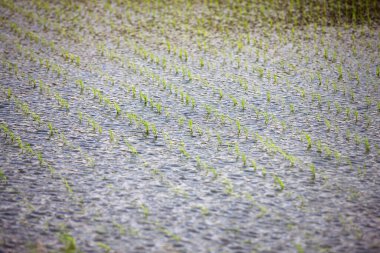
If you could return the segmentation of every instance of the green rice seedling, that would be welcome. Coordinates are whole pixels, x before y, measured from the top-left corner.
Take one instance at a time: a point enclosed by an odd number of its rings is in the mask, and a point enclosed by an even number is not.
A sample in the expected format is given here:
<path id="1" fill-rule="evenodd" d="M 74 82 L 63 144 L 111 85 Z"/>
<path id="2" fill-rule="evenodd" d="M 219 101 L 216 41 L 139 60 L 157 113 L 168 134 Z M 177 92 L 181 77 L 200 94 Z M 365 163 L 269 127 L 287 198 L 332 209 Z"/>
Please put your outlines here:
<path id="1" fill-rule="evenodd" d="M 133 98 L 136 98 L 136 87 L 134 86 L 133 85 L 131 89 Z"/>
<path id="2" fill-rule="evenodd" d="M 143 214 L 145 219 L 147 219 L 150 214 L 149 209 L 145 204 L 141 204 L 140 207 L 141 210 Z"/>
<path id="3" fill-rule="evenodd" d="M 349 120 L 350 119 L 350 115 L 351 111 L 349 107 L 347 107 L 346 110 L 346 119 Z"/>
<path id="4" fill-rule="evenodd" d="M 121 109 L 117 102 L 112 103 L 114 104 L 114 107 L 116 111 L 116 117 L 120 116 L 121 114 Z"/>
<path id="5" fill-rule="evenodd" d="M 354 112 L 355 121 L 357 124 L 358 120 L 359 112 L 357 110 L 354 110 L 353 114 Z"/>
<path id="6" fill-rule="evenodd" d="M 267 98 L 267 102 L 270 103 L 271 99 L 271 95 L 270 91 L 267 91 L 266 96 Z"/>
<path id="7" fill-rule="evenodd" d="M 351 133 L 349 129 L 346 129 L 346 136 L 345 137 L 347 141 L 349 141 L 351 136 Z"/>
<path id="8" fill-rule="evenodd" d="M 48 125 L 49 133 L 49 137 L 50 139 L 53 135 L 54 136 L 55 131 L 53 126 L 52 123 L 49 122 Z"/>
<path id="9" fill-rule="evenodd" d="M 343 110 L 342 109 L 339 102 L 334 102 L 334 103 L 336 110 L 336 114 L 341 114 L 339 113 Z"/>
<path id="10" fill-rule="evenodd" d="M 317 75 L 318 81 L 318 83 L 321 87 L 322 83 L 322 77 L 320 73 L 318 71 Z"/>
<path id="11" fill-rule="evenodd" d="M 355 78 L 357 82 L 357 86 L 358 85 L 360 84 L 360 80 L 358 72 L 355 73 Z"/>
<path id="12" fill-rule="evenodd" d="M 144 106 L 147 106 L 148 100 L 148 96 L 142 92 L 140 90 L 140 101 L 141 99 L 144 103 Z"/>
<path id="13" fill-rule="evenodd" d="M 11 88 L 8 88 L 7 91 L 7 97 L 9 100 L 12 96 L 12 92 Z"/>
<path id="14" fill-rule="evenodd" d="M 155 224 L 158 230 L 164 234 L 166 236 L 178 242 L 182 240 L 181 237 L 175 234 L 162 226 L 159 222 L 155 222 Z"/>
<path id="15" fill-rule="evenodd" d="M 264 75 L 264 69 L 262 68 L 258 68 L 259 73 L 259 77 L 262 78 Z"/>
<path id="16" fill-rule="evenodd" d="M 246 154 L 242 152 L 241 155 L 242 160 L 243 164 L 243 167 L 246 167 L 247 163 L 247 158 Z"/>
<path id="17" fill-rule="evenodd" d="M 316 96 L 318 101 L 318 106 L 321 107 L 322 103 L 322 101 L 321 94 L 317 94 Z"/>
<path id="18" fill-rule="evenodd" d="M 37 153 L 37 158 L 39 162 L 40 166 L 42 166 L 44 162 L 44 159 L 42 157 L 42 153 L 40 152 Z"/>
<path id="19" fill-rule="evenodd" d="M 190 81 L 194 78 L 192 78 L 192 74 L 190 70 L 187 70 L 187 76 L 189 81 Z"/>
<path id="20" fill-rule="evenodd" d="M 35 79 L 34 79 L 30 76 L 29 75 L 28 80 L 29 84 L 33 86 L 33 88 L 36 88 L 37 87 L 37 83 Z"/>
<path id="21" fill-rule="evenodd" d="M 216 179 L 219 175 L 217 171 L 214 167 L 211 166 L 206 164 L 205 167 L 207 172 L 206 175 L 207 176 L 210 171 L 211 173 L 212 174 L 214 179 Z"/>
<path id="22" fill-rule="evenodd" d="M 324 121 L 327 128 L 327 131 L 330 131 L 331 129 L 331 122 L 326 118 L 325 117 Z"/>
<path id="23" fill-rule="evenodd" d="M 209 105 L 205 105 L 206 113 L 206 118 L 209 118 L 210 117 L 213 110 L 211 106 Z"/>
<path id="24" fill-rule="evenodd" d="M 143 120 L 142 123 L 145 129 L 145 133 L 148 137 L 149 133 L 149 125 L 150 125 L 148 121 Z"/>
<path id="25" fill-rule="evenodd" d="M 276 175 L 274 175 L 274 180 L 275 184 L 279 186 L 281 191 L 284 190 L 285 186 L 285 185 L 281 179 L 281 178 Z"/>
<path id="26" fill-rule="evenodd" d="M 237 42 L 237 48 L 239 53 L 242 51 L 243 47 L 243 42 L 239 39 Z"/>
<path id="27" fill-rule="evenodd" d="M 364 138 L 363 142 L 364 140 L 365 152 L 368 153 L 370 152 L 370 144 L 368 138 Z"/>
<path id="28" fill-rule="evenodd" d="M 167 50 L 170 55 L 171 51 L 171 47 L 172 48 L 170 43 L 171 42 L 167 41 L 166 40 Z"/>
<path id="29" fill-rule="evenodd" d="M 330 158 L 332 154 L 332 150 L 328 147 L 330 146 L 324 145 L 324 151 L 327 157 Z"/>
<path id="30" fill-rule="evenodd" d="M 16 136 L 15 139 L 18 145 L 21 150 L 24 150 L 24 144 L 19 136 Z"/>
<path id="31" fill-rule="evenodd" d="M 162 112 L 162 104 L 160 103 L 155 103 L 155 106 L 158 113 L 161 114 Z"/>
<path id="32" fill-rule="evenodd" d="M 376 76 L 379 77 L 380 77 L 380 66 L 377 66 L 376 69 Z"/>
<path id="33" fill-rule="evenodd" d="M 203 131 L 201 127 L 197 126 L 196 125 L 196 129 L 199 135 L 202 136 L 203 135 Z"/>
<path id="34" fill-rule="evenodd" d="M 238 100 L 234 97 L 231 95 L 230 97 L 232 101 L 234 106 L 236 106 L 238 104 Z"/>
<path id="35" fill-rule="evenodd" d="M 80 125 L 81 124 L 83 119 L 83 113 L 82 112 L 78 112 L 78 117 Z"/>
<path id="36" fill-rule="evenodd" d="M 313 181 L 315 180 L 316 176 L 316 171 L 315 166 L 312 162 L 310 165 L 310 169 L 312 176 L 313 177 L 311 177 Z"/>
<path id="37" fill-rule="evenodd" d="M 263 113 L 264 118 L 264 122 L 267 126 L 269 123 L 269 114 L 266 112 Z"/>
<path id="38" fill-rule="evenodd" d="M 14 133 L 11 131 L 9 131 L 9 136 L 11 143 L 14 143 L 16 137 Z"/>
<path id="39" fill-rule="evenodd" d="M 302 246 L 301 244 L 296 243 L 295 245 L 297 252 L 298 253 L 304 253 L 305 251 Z"/>
<path id="40" fill-rule="evenodd" d="M 167 65 L 167 61 L 165 57 L 163 57 L 161 61 L 161 66 L 162 64 L 163 69 L 166 69 Z"/>
<path id="41" fill-rule="evenodd" d="M 109 138 L 111 143 L 115 142 L 115 133 L 111 130 L 109 130 Z"/>
<path id="42" fill-rule="evenodd" d="M 310 135 L 309 134 L 305 134 L 305 137 L 308 145 L 307 148 L 308 150 L 311 149 L 312 145 L 312 141 Z"/>
<path id="43" fill-rule="evenodd" d="M 324 48 L 324 56 L 325 60 L 328 60 L 328 52 L 327 48 Z"/>
<path id="44" fill-rule="evenodd" d="M 178 118 L 178 123 L 180 127 L 182 127 L 184 123 L 185 119 L 186 118 L 182 116 Z"/>
<path id="45" fill-rule="evenodd" d="M 151 129 L 154 137 L 156 140 L 158 137 L 158 131 L 155 125 L 156 124 L 151 123 L 150 126 Z"/>
<path id="46" fill-rule="evenodd" d="M 219 148 L 222 144 L 222 139 L 219 133 L 216 133 L 217 141 L 218 144 L 217 144 Z"/>
<path id="47" fill-rule="evenodd" d="M 122 236 L 126 235 L 126 229 L 120 224 L 114 221 L 113 222 L 114 227 L 118 229 L 120 235 Z"/>
<path id="48" fill-rule="evenodd" d="M 134 155 L 138 155 L 138 153 L 137 149 L 130 144 L 127 140 L 128 139 L 124 138 L 124 141 L 126 145 L 127 145 L 130 152 Z"/>
<path id="49" fill-rule="evenodd" d="M 234 121 L 236 122 L 236 124 L 238 132 L 238 136 L 240 136 L 241 130 L 241 124 L 239 120 Z"/>
<path id="50" fill-rule="evenodd" d="M 367 107 L 368 109 L 372 104 L 372 98 L 368 96 L 366 96 L 365 99 Z"/>
<path id="51" fill-rule="evenodd" d="M 187 105 L 191 104 L 190 103 L 191 98 L 190 95 L 186 94 L 185 99 L 185 104 Z"/>
<path id="52" fill-rule="evenodd" d="M 265 177 L 266 177 L 267 171 L 265 167 L 263 167 L 265 166 L 261 167 L 262 176 Z"/>
<path id="53" fill-rule="evenodd" d="M 227 178 L 224 178 L 222 182 L 224 186 L 225 190 L 225 193 L 229 195 L 232 195 L 234 191 L 232 182 Z"/>
<path id="54" fill-rule="evenodd" d="M 359 145 L 361 141 L 361 140 L 358 134 L 356 134 L 355 133 L 354 138 L 356 145 Z"/>
<path id="55" fill-rule="evenodd" d="M 194 98 L 191 98 L 191 103 L 192 109 L 194 109 L 196 105 L 196 102 Z"/>
<path id="56" fill-rule="evenodd" d="M 182 140 L 179 146 L 179 150 L 186 158 L 190 158 L 191 157 L 190 155 L 186 150 L 185 145 L 183 141 Z"/>
<path id="57" fill-rule="evenodd" d="M 192 137 L 193 134 L 193 123 L 192 119 L 189 119 L 188 124 L 189 130 Z"/>
<path id="58" fill-rule="evenodd" d="M 203 68 L 204 66 L 204 59 L 202 58 L 200 58 L 200 68 Z"/>
<path id="59" fill-rule="evenodd" d="M 355 93 L 353 89 L 351 89 L 350 92 L 351 101 L 354 102 L 355 98 Z"/>
<path id="60" fill-rule="evenodd" d="M 104 243 L 100 242 L 95 243 L 97 244 L 97 246 L 103 249 L 105 253 L 107 253 L 111 252 L 112 248 L 108 245 Z"/>
<path id="61" fill-rule="evenodd" d="M 278 78 L 277 74 L 275 74 L 273 75 L 274 83 L 274 84 L 278 84 Z"/>
<path id="62" fill-rule="evenodd" d="M 241 101 L 241 106 L 243 111 L 246 109 L 246 105 L 247 103 L 245 99 L 243 98 Z"/>
<path id="63" fill-rule="evenodd" d="M 75 62 L 78 67 L 80 64 L 80 57 L 79 56 L 75 56 Z"/>
<path id="64" fill-rule="evenodd" d="M 291 103 L 289 106 L 290 112 L 293 113 L 295 112 L 294 106 L 295 105 Z"/>
<path id="65" fill-rule="evenodd" d="M 62 180 L 66 188 L 66 189 L 69 193 L 73 193 L 73 191 L 66 178 L 62 177 L 61 178 Z"/>
<path id="66" fill-rule="evenodd" d="M 200 205 L 197 207 L 200 209 L 201 213 L 203 216 L 207 216 L 210 215 L 210 211 L 209 210 L 206 206 Z"/>
<path id="67" fill-rule="evenodd" d="M 246 139 L 247 141 L 249 136 L 249 131 L 247 127 L 243 127 L 243 131 Z"/>
<path id="68" fill-rule="evenodd" d="M 306 97 L 306 93 L 304 88 L 299 88 L 299 90 L 298 90 L 300 93 L 302 98 L 305 98 Z"/>
<path id="69" fill-rule="evenodd" d="M 195 159 L 196 159 L 197 167 L 200 168 L 202 167 L 202 162 L 199 156 L 197 155 Z"/>
<path id="70" fill-rule="evenodd" d="M 341 63 L 339 66 L 338 64 L 338 71 L 337 69 L 338 73 L 338 80 L 341 80 L 343 77 L 343 68 Z"/>
<path id="71" fill-rule="evenodd" d="M 367 129 L 370 125 L 372 120 L 371 120 L 370 116 L 366 113 L 365 112 L 364 117 Z"/>
<path id="72" fill-rule="evenodd" d="M 220 101 L 223 97 L 223 90 L 221 89 L 219 89 L 219 99 Z"/>
<path id="73" fill-rule="evenodd" d="M 7 178 L 3 170 L 0 168 L 0 182 L 5 183 L 6 185 L 7 181 Z"/>
<path id="74" fill-rule="evenodd" d="M 341 158 L 342 155 L 340 155 L 342 154 L 337 151 L 334 151 L 334 156 L 337 161 L 340 162 Z"/>
<path id="75" fill-rule="evenodd" d="M 62 233 L 59 237 L 60 242 L 65 245 L 64 246 L 62 249 L 63 252 L 66 253 L 72 253 L 77 252 L 77 247 L 75 238 L 70 235 L 71 234 L 66 233 Z"/>

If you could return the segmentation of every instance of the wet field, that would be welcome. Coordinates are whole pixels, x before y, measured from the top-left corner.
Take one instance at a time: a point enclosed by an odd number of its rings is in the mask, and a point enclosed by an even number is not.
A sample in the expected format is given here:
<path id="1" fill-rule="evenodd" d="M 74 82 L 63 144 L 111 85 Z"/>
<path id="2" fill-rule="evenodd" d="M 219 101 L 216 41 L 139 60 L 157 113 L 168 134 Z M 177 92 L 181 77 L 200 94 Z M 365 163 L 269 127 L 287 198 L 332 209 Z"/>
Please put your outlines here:
<path id="1" fill-rule="evenodd" d="M 0 86 L 0 252 L 325 252 L 380 252 L 380 131 L 380 49 L 379 4 L 375 1 L 348 5 L 343 1 L 310 2 L 258 1 L 252 4 L 237 1 L 233 3 L 173 1 L 169 3 L 124 1 L 109 2 L 65 1 L 0 1 L 0 47 L 1 51 Z"/>

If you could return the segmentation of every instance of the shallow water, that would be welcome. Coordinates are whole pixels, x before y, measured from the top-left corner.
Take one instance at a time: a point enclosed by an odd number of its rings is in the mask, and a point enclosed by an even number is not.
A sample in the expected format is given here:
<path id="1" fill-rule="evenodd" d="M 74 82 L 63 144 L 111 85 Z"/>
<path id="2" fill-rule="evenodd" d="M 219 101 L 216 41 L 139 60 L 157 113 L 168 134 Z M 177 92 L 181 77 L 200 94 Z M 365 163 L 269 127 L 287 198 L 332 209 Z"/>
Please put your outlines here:
<path id="1" fill-rule="evenodd" d="M 205 41 L 209 42 L 207 50 L 201 50 L 195 41 L 203 36 L 168 26 L 164 32 L 168 41 L 178 48 L 169 52 L 160 34 L 163 24 L 151 24 L 146 28 L 132 26 L 123 13 L 124 7 L 113 3 L 111 10 L 105 10 L 103 3 L 85 5 L 81 3 L 76 11 L 63 3 L 53 3 L 44 7 L 34 2 L 15 1 L 15 7 L 1 5 L 1 39 L 0 124 L 7 127 L 37 152 L 41 153 L 44 162 L 19 147 L 4 130 L 0 130 L 0 168 L 4 175 L 0 180 L 0 252 L 71 252 L 64 238 L 75 238 L 75 251 L 98 252 L 377 252 L 380 246 L 379 129 L 379 78 L 376 74 L 379 29 L 378 24 L 347 29 L 340 26 L 327 27 L 325 34 L 310 27 L 296 27 L 296 40 L 281 42 L 277 36 L 269 36 L 254 30 L 250 36 L 258 41 L 245 42 L 241 53 L 236 50 L 233 34 L 227 40 L 220 32 L 210 33 Z M 148 21 L 151 17 L 148 12 L 138 12 L 131 7 L 128 12 L 134 20 Z M 78 14 L 83 16 L 65 35 L 60 30 L 70 25 Z M 130 34 L 123 34 L 112 22 L 124 23 Z M 56 8 L 70 8 L 65 16 L 53 15 Z M 356 54 L 352 50 L 351 42 L 341 44 L 356 34 Z M 68 53 L 80 57 L 80 64 L 65 59 Z M 49 19 L 44 30 L 37 16 Z M 48 47 L 40 38 L 55 42 L 55 48 Z M 316 40 L 305 39 L 305 33 L 318 35 Z M 338 70 L 340 63 L 344 68 L 343 78 L 339 78 Z M 159 7 L 157 20 L 168 11 Z M 40 115 L 41 123 L 37 123 L 30 112 Z M 185 48 L 188 54 L 187 62 L 180 54 Z M 324 57 L 323 48 L 329 48 L 329 57 Z M 114 102 L 121 108 L 121 114 L 117 115 Z M 83 80 L 83 92 L 77 80 Z M 99 43 L 106 45 L 103 54 Z M 331 60 L 333 52 L 337 53 L 336 60 Z M 312 141 L 308 149 L 307 135 Z M 18 33 L 11 22 L 21 29 Z M 70 106 L 66 110 L 63 100 Z M 366 151 L 365 139 L 370 147 Z M 29 112 L 22 105 L 28 104 Z M 30 80 L 36 80 L 36 88 Z"/>

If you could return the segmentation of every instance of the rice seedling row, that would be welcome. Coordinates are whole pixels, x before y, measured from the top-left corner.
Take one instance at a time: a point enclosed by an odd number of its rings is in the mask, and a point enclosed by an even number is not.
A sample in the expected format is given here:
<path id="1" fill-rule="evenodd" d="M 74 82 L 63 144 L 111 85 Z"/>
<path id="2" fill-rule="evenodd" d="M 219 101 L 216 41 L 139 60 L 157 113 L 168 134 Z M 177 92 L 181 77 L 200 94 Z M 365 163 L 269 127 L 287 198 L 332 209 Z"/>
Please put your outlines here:
<path id="1" fill-rule="evenodd" d="M 207 167 L 206 166 L 206 168 L 207 168 Z"/>
<path id="2" fill-rule="evenodd" d="M 345 139 L 349 139 L 349 138 L 345 138 Z M 357 137 L 356 139 L 358 139 Z M 328 120 L 327 120 L 328 121 Z M 349 131 L 349 130 L 348 131 Z M 346 132 L 347 132 L 347 131 Z M 349 133 L 349 132 L 348 132 Z"/>

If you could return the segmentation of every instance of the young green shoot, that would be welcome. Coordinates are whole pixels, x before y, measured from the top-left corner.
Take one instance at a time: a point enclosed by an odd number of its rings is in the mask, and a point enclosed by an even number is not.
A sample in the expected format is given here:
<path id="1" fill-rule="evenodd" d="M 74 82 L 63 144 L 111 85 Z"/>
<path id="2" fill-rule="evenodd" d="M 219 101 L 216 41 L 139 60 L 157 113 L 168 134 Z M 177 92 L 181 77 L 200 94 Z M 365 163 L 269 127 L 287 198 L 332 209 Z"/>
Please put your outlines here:
<path id="1" fill-rule="evenodd" d="M 112 251 L 112 248 L 108 245 L 104 243 L 100 242 L 95 243 L 101 248 L 103 249 L 105 253 L 108 253 Z"/>
<path id="2" fill-rule="evenodd" d="M 365 152 L 368 153 L 370 152 L 370 144 L 368 138 L 364 138 L 363 142 L 364 140 Z"/>
<path id="3" fill-rule="evenodd" d="M 110 141 L 111 143 L 115 142 L 115 133 L 111 130 L 109 130 L 109 135 Z"/>
<path id="4" fill-rule="evenodd" d="M 121 109 L 119 105 L 117 104 L 119 103 L 114 102 L 114 107 L 116 111 L 116 117 L 120 116 L 121 114 Z"/>
<path id="5" fill-rule="evenodd" d="M 243 112 L 246 108 L 246 106 L 247 102 L 246 99 L 243 98 L 241 101 L 241 105 Z"/>
<path id="6" fill-rule="evenodd" d="M 192 137 L 193 134 L 193 123 L 192 119 L 189 119 L 188 124 L 189 130 Z"/>
<path id="7" fill-rule="evenodd" d="M 310 165 L 310 169 L 312 176 L 311 177 L 313 181 L 315 180 L 316 176 L 316 171 L 315 166 L 312 162 Z"/>
<path id="8" fill-rule="evenodd" d="M 241 130 L 241 124 L 239 120 L 236 120 L 236 124 L 238 132 L 238 136 L 240 136 Z"/>
<path id="9" fill-rule="evenodd" d="M 274 180 L 275 184 L 279 186 L 281 191 L 284 190 L 285 186 L 285 185 L 281 179 L 281 178 L 276 175 L 274 175 Z"/>
<path id="10" fill-rule="evenodd" d="M 305 137 L 308 145 L 307 148 L 308 150 L 311 149 L 312 145 L 312 140 L 309 134 L 305 134 Z"/>
<path id="11" fill-rule="evenodd" d="M 149 215 L 150 214 L 149 209 L 145 204 L 141 204 L 140 206 L 141 210 L 143 213 L 145 219 L 147 219 Z"/>
<path id="12" fill-rule="evenodd" d="M 7 178 L 3 170 L 0 168 L 0 182 L 5 183 L 7 182 Z"/>

